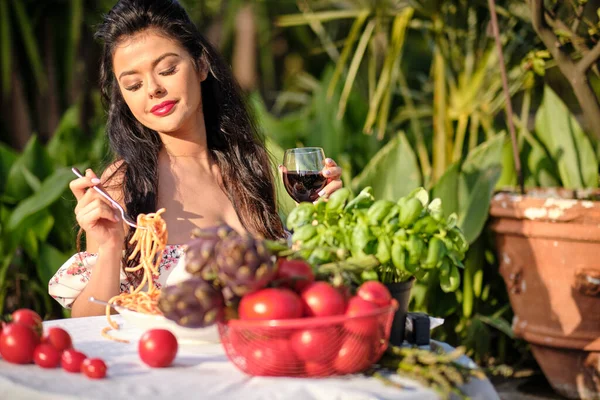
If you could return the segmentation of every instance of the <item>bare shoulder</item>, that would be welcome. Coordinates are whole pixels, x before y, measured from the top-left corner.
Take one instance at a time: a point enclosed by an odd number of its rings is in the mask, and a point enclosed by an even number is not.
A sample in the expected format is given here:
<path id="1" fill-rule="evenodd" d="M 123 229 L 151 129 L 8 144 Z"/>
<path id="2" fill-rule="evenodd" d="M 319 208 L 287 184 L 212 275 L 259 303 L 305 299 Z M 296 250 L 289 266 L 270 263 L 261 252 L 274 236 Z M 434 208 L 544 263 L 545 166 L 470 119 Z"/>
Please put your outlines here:
<path id="1" fill-rule="evenodd" d="M 126 163 L 122 160 L 118 160 L 109 165 L 104 171 L 101 176 L 101 181 L 104 188 L 108 193 L 110 195 L 122 205 L 123 205 L 123 187 Z"/>

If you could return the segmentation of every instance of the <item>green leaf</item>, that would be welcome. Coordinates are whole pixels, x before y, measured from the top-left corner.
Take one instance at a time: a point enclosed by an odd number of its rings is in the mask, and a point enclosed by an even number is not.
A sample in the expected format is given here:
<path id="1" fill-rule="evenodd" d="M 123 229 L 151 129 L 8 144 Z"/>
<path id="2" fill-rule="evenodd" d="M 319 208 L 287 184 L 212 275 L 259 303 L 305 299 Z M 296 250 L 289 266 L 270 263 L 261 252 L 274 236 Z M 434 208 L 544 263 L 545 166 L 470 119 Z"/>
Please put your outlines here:
<path id="1" fill-rule="evenodd" d="M 31 260 L 35 260 L 38 258 L 39 248 L 38 240 L 34 230 L 27 230 L 21 239 L 20 244 L 25 252 Z"/>
<path id="2" fill-rule="evenodd" d="M 432 189 L 432 198 L 441 198 L 443 211 L 446 218 L 453 213 L 457 213 L 459 211 L 458 190 L 457 191 L 460 173 L 460 163 L 452 163 Z"/>
<path id="3" fill-rule="evenodd" d="M 502 318 L 498 317 L 489 317 L 480 315 L 476 317 L 486 324 L 491 326 L 495 328 L 503 333 L 509 337 L 509 338 L 514 339 L 514 333 L 509 322 Z"/>
<path id="4" fill-rule="evenodd" d="M 0 192 L 1 194 L 8 179 L 8 175 L 11 168 L 18 158 L 17 153 L 9 147 L 2 143 L 0 143 Z"/>
<path id="5" fill-rule="evenodd" d="M 474 298 L 478 290 L 475 287 L 475 275 L 482 269 L 484 261 L 483 255 L 482 241 L 478 240 L 470 247 L 466 255 L 465 263 L 465 268 L 463 274 L 463 302 L 462 300 L 463 316 L 466 318 L 470 318 L 473 312 Z"/>
<path id="6" fill-rule="evenodd" d="M 37 273 L 39 278 L 42 283 L 47 284 L 56 272 L 67 260 L 69 256 L 64 254 L 54 247 L 46 243 L 42 243 L 40 247 L 38 263 L 37 264 Z"/>
<path id="7" fill-rule="evenodd" d="M 468 174 L 477 171 L 483 170 L 489 167 L 499 165 L 501 164 L 502 151 L 506 137 L 505 133 L 500 133 L 478 146 L 472 151 L 467 156 L 462 167 L 462 172 Z"/>
<path id="8" fill-rule="evenodd" d="M 54 225 L 55 220 L 53 216 L 48 211 L 44 210 L 43 213 L 43 217 L 36 221 L 36 223 L 31 228 L 35 235 L 41 242 L 45 242 Z"/>
<path id="9" fill-rule="evenodd" d="M 375 27 L 375 20 L 370 20 L 362 34 L 351 62 L 346 81 L 342 93 L 339 104 L 338 118 L 342 118 L 345 112 L 347 101 L 359 68 L 368 44 Z"/>
<path id="10" fill-rule="evenodd" d="M 47 151 L 51 158 L 58 164 L 66 167 L 81 161 L 82 154 L 87 158 L 90 142 L 89 138 L 85 136 L 79 127 L 79 105 L 74 105 L 69 108 L 62 116 L 59 124 L 47 145 Z"/>
<path id="11" fill-rule="evenodd" d="M 69 24 L 70 22 L 69 42 L 66 47 L 66 51 L 65 76 L 65 80 L 67 87 L 70 87 L 74 76 L 76 61 L 76 53 L 79 47 L 81 35 L 84 13 L 83 0 L 70 0 L 70 13 Z"/>
<path id="12" fill-rule="evenodd" d="M 38 88 L 40 92 L 45 92 L 47 88 L 47 79 L 45 74 L 40 52 L 37 46 L 36 39 L 30 19 L 26 12 L 24 1 L 13 1 L 12 3 L 14 7 L 17 21 L 21 32 L 21 37 L 25 46 L 25 50 L 28 56 L 29 60 Z"/>
<path id="13" fill-rule="evenodd" d="M 305 25 L 311 22 L 325 22 L 335 20 L 353 18 L 357 17 L 361 14 L 369 10 L 355 9 L 351 9 L 347 10 L 338 10 L 332 11 L 314 12 L 302 14 L 284 15 L 277 18 L 276 24 L 281 27 L 288 27 L 300 25 Z"/>
<path id="14" fill-rule="evenodd" d="M 8 230 L 14 230 L 22 223 L 25 218 L 47 207 L 57 200 L 65 191 L 73 177 L 71 170 L 67 168 L 63 168 L 58 170 L 44 181 L 38 191 L 30 197 L 20 203 L 14 211 L 9 219 L 7 226 Z"/>
<path id="15" fill-rule="evenodd" d="M 516 173 L 512 148 L 512 144 L 510 140 L 506 140 L 503 145 L 501 158 L 502 172 L 496 187 L 497 189 L 505 187 L 513 187 L 517 185 L 518 178 Z"/>
<path id="16" fill-rule="evenodd" d="M 561 180 L 565 188 L 598 188 L 598 163 L 592 145 L 576 120 L 566 106 L 551 88 L 546 85 L 544 89 L 544 98 L 542 104 L 536 116 L 536 134 L 548 150 L 555 164 L 557 164 Z"/>
<path id="17" fill-rule="evenodd" d="M 404 134 L 401 132 L 391 140 L 372 158 L 368 164 L 358 176 L 353 179 L 352 184 L 353 191 L 358 191 L 365 187 L 370 186 L 373 188 L 374 195 L 376 199 L 384 199 L 395 201 L 411 192 L 414 189 L 421 186 L 421 177 L 416 157 Z"/>
<path id="18" fill-rule="evenodd" d="M 39 179 L 25 167 L 24 166 L 21 170 L 21 171 L 25 180 L 29 186 L 34 192 L 40 189 L 41 183 Z"/>
<path id="19" fill-rule="evenodd" d="M 545 150 L 538 142 L 529 142 L 530 149 L 527 155 L 527 168 L 529 172 L 529 176 L 533 178 L 533 182 L 529 182 L 532 186 L 551 187 L 561 186 L 560 179 L 558 178 L 559 174 L 554 163 Z"/>
<path id="20" fill-rule="evenodd" d="M 458 225 L 460 227 L 469 243 L 473 243 L 482 230 L 488 217 L 490 202 L 497 182 L 500 176 L 501 170 L 500 164 L 481 170 L 465 174 L 461 174 L 459 185 L 459 197 L 460 207 Z"/>
<path id="21" fill-rule="evenodd" d="M 369 14 L 369 10 L 365 10 L 356 18 L 347 37 L 346 36 L 344 47 L 340 56 L 336 64 L 335 70 L 329 85 L 327 94 L 328 98 L 332 97 L 336 84 L 346 65 L 347 60 L 353 47 L 359 32 Z"/>
<path id="22" fill-rule="evenodd" d="M 19 158 L 13 163 L 8 174 L 5 194 L 19 201 L 30 195 L 33 192 L 25 176 L 25 169 L 32 173 L 40 180 L 43 180 L 51 174 L 54 170 L 53 164 L 46 150 L 36 136 L 32 136 Z"/>

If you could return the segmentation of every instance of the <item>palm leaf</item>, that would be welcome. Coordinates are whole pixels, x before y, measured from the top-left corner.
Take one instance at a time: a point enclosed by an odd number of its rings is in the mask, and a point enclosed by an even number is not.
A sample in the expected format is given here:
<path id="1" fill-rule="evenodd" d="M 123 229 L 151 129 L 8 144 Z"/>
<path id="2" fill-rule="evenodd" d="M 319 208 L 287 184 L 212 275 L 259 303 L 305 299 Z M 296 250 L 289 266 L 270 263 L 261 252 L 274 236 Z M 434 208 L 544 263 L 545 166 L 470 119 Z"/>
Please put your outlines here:
<path id="1" fill-rule="evenodd" d="M 339 104 L 338 118 L 340 119 L 343 117 L 349 96 L 360 65 L 371 36 L 375 27 L 375 21 L 371 20 L 367 25 L 362 35 L 351 63 L 348 75 L 342 93 Z"/>
<path id="2" fill-rule="evenodd" d="M 24 2 L 22 1 L 14 1 L 12 3 L 14 7 L 19 27 L 21 31 L 21 35 L 29 61 L 39 89 L 43 94 L 47 88 L 47 81 L 39 50 L 35 38 L 31 22 L 26 12 Z"/>

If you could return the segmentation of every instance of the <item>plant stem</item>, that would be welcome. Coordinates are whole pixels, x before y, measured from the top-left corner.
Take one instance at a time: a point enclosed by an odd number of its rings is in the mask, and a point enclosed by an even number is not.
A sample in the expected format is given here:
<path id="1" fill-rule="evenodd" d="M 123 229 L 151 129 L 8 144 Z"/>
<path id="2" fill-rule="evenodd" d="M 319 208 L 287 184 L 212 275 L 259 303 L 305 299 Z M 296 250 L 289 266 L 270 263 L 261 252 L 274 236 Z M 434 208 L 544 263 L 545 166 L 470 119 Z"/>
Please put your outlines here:
<path id="1" fill-rule="evenodd" d="M 512 145 L 514 163 L 516 172 L 518 177 L 518 181 L 520 193 L 524 193 L 524 181 L 519 154 L 516 135 L 513 120 L 513 113 L 511 99 L 508 84 L 506 69 L 500 36 L 496 11 L 495 6 L 495 0 L 488 0 L 488 4 L 490 9 L 492 27 L 498 54 L 500 68 L 504 95 L 505 95 L 506 104 L 507 120 L 509 128 Z"/>

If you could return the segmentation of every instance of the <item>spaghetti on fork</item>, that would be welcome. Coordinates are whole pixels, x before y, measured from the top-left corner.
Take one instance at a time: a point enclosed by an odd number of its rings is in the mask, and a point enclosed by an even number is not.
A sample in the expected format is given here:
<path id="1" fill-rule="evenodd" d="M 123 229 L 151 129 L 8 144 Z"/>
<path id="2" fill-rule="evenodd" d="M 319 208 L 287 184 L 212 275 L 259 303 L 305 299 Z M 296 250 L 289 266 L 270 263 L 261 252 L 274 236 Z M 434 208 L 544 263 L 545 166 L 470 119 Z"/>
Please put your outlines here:
<path id="1" fill-rule="evenodd" d="M 154 276 L 158 275 L 160 262 L 168 240 L 167 224 L 161 216 L 165 211 L 164 207 L 155 213 L 143 214 L 138 215 L 137 222 L 137 228 L 129 242 L 130 245 L 136 244 L 128 259 L 132 260 L 139 254 L 139 264 L 134 267 L 125 267 L 125 272 L 134 272 L 143 270 L 142 280 L 139 285 L 128 293 L 122 293 L 109 299 L 106 308 L 106 315 L 110 326 L 106 327 L 102 331 L 103 336 L 115 341 L 124 342 L 128 341 L 112 337 L 107 333 L 112 329 L 118 330 L 120 326 L 111 319 L 110 310 L 113 304 L 130 310 L 147 314 L 162 315 L 157 304 L 160 291 L 154 282 Z M 145 291 L 143 290 L 145 286 L 149 288 Z"/>

